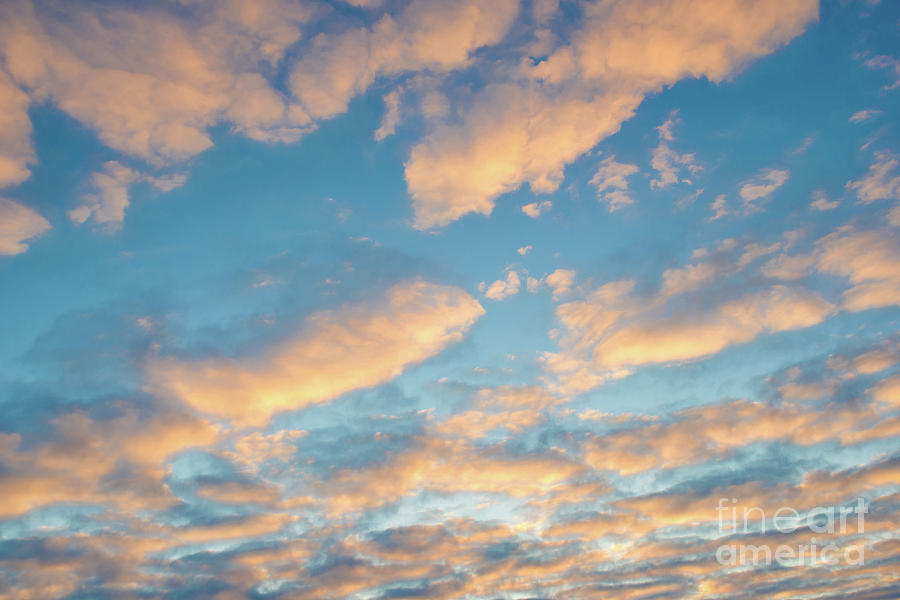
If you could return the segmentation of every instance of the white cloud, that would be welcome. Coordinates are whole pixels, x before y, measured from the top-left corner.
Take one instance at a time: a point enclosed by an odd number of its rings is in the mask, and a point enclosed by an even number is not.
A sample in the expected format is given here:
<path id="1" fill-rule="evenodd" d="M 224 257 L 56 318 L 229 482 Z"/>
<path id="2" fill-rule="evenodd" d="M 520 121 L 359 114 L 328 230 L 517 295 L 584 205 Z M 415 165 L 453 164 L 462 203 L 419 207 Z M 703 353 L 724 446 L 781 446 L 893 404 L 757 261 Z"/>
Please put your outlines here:
<path id="1" fill-rule="evenodd" d="M 609 211 L 613 212 L 630 204 L 634 201 L 629 194 L 628 178 L 638 172 L 639 168 L 635 164 L 620 163 L 615 160 L 615 156 L 611 155 L 602 161 L 600 166 L 589 182 L 596 187 L 599 200 L 607 203 Z"/>
<path id="2" fill-rule="evenodd" d="M 769 196 L 786 182 L 789 176 L 789 171 L 785 169 L 764 169 L 749 180 L 741 184 L 739 190 L 739 194 L 744 201 L 749 205 L 755 201 Z"/>
<path id="3" fill-rule="evenodd" d="M 13 255 L 25 252 L 28 248 L 28 242 L 44 233 L 50 229 L 50 223 L 34 210 L 11 200 L 0 198 L 0 255 Z"/>
<path id="4" fill-rule="evenodd" d="M 517 253 L 521 255 L 522 256 L 526 256 L 532 249 L 532 245 L 526 245 L 528 246 L 521 247 L 517 249 Z"/>
<path id="5" fill-rule="evenodd" d="M 900 199 L 900 174 L 896 174 L 896 170 L 900 162 L 894 155 L 886 152 L 878 152 L 866 175 L 860 179 L 848 182 L 847 189 L 855 192 L 860 201 L 866 205 L 878 200 L 893 199 Z"/>
<path id="6" fill-rule="evenodd" d="M 531 203 L 521 206 L 521 211 L 531 218 L 538 218 L 543 212 L 548 211 L 553 207 L 552 202 L 548 200 Z"/>

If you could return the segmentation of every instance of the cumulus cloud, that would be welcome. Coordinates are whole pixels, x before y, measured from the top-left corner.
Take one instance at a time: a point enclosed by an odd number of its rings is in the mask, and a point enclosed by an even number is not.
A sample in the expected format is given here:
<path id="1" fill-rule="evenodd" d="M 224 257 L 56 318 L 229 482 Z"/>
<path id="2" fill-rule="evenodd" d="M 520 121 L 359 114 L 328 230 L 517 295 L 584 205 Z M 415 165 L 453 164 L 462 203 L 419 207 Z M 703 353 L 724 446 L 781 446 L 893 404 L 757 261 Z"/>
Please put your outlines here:
<path id="1" fill-rule="evenodd" d="M 182 175 L 154 176 L 143 174 L 116 161 L 109 161 L 104 164 L 104 170 L 92 174 L 93 192 L 82 197 L 80 205 L 68 211 L 68 215 L 73 222 L 80 225 L 90 219 L 96 224 L 110 230 L 118 228 L 124 220 L 126 211 L 130 203 L 129 188 L 136 183 L 146 183 L 163 192 L 170 191 L 183 184 L 186 178 Z"/>
<path id="2" fill-rule="evenodd" d="M 602 161 L 600 166 L 589 182 L 596 187 L 599 200 L 607 203 L 609 211 L 613 212 L 633 203 L 633 200 L 629 193 L 629 187 L 628 178 L 639 171 L 638 165 L 617 162 L 613 154 Z"/>
<path id="3" fill-rule="evenodd" d="M 702 2 L 599 2 L 586 6 L 584 24 L 572 37 L 572 43 L 555 48 L 546 60 L 536 64 L 524 60 L 507 83 L 490 83 L 470 101 L 460 123 L 441 123 L 413 149 L 406 165 L 407 184 L 413 200 L 416 227 L 426 228 L 444 225 L 469 213 L 490 214 L 497 197 L 526 183 L 536 192 L 553 192 L 561 183 L 565 166 L 618 129 L 622 122 L 630 117 L 646 94 L 687 77 L 706 77 L 717 82 L 727 78 L 751 60 L 774 51 L 800 33 L 817 15 L 818 3 L 813 0 L 789 3 L 766 0 L 749 4 L 732 0 L 723 3 L 706 0 Z"/>
<path id="4" fill-rule="evenodd" d="M 171 358 L 156 358 L 147 366 L 153 389 L 178 398 L 198 410 L 245 424 L 262 425 L 275 413 L 328 401 L 350 391 L 382 384 L 398 376 L 405 368 L 435 355 L 449 345 L 458 342 L 484 311 L 478 302 L 460 289 L 418 281 L 394 285 L 382 298 L 313 314 L 307 320 L 304 328 L 261 356 L 245 360 L 218 358 L 194 361 L 181 361 Z"/>
<path id="5" fill-rule="evenodd" d="M 11 183 L 27 177 L 30 151 L 27 98 L 51 102 L 94 131 L 108 146 L 157 165 L 183 160 L 210 147 L 209 127 L 224 123 L 252 139 L 290 142 L 314 128 L 319 120 L 338 114 L 378 79 L 415 71 L 441 75 L 471 65 L 475 50 L 502 41 L 519 12 L 516 1 L 414 2 L 396 12 L 381 14 L 370 26 L 329 30 L 304 43 L 295 58 L 286 54 L 316 13 L 313 6 L 281 0 L 253 4 L 196 2 L 179 9 L 112 7 L 68 4 L 57 11 L 23 0 L 4 4 L 0 46 L 11 80 L 0 81 L 0 96 L 7 107 L 11 153 L 1 165 Z M 631 116 L 645 94 L 686 77 L 726 78 L 752 59 L 770 53 L 798 34 L 818 13 L 814 0 L 787 4 L 760 0 L 752 6 L 734 0 L 714 7 L 721 18 L 709 19 L 706 5 L 685 7 L 656 0 L 639 11 L 627 2 L 601 2 L 587 7 L 584 23 L 567 44 L 548 47 L 548 60 L 509 67 L 507 80 L 488 84 L 457 112 L 443 110 L 429 117 L 437 122 L 412 151 L 404 169 L 418 228 L 441 226 L 470 212 L 489 214 L 496 197 L 527 182 L 535 192 L 552 192 L 561 183 L 564 167 L 614 131 Z M 290 95 L 281 94 L 270 82 L 271 73 L 288 61 Z M 386 120 L 375 135 L 380 140 L 396 127 L 396 96 L 388 95 Z M 657 164 L 679 162 L 687 156 L 661 153 Z M 556 12 L 551 3 L 537 11 L 541 22 Z M 640 36 L 623 36 L 623 31 L 640 31 Z M 643 58 L 667 56 L 667 61 Z"/>
<path id="6" fill-rule="evenodd" d="M 480 286 L 485 296 L 490 299 L 500 301 L 516 295 L 520 291 L 521 285 L 521 281 L 517 272 L 513 270 L 509 270 L 505 279 L 496 280 L 488 286 L 483 281 Z"/>
<path id="7" fill-rule="evenodd" d="M 38 101 L 50 101 L 96 133 L 109 147 L 157 164 L 183 160 L 212 146 L 207 128 L 224 122 L 255 140 L 294 141 L 311 126 L 308 116 L 296 110 L 271 87 L 263 72 L 283 58 L 287 47 L 299 40 L 301 28 L 313 12 L 305 5 L 283 0 L 267 0 L 249 6 L 239 2 L 194 2 L 177 9 L 172 5 L 149 8 L 68 3 L 50 8 L 41 3 L 20 0 L 4 4 L 0 18 L 0 49 L 12 79 Z"/>
<path id="8" fill-rule="evenodd" d="M 50 229 L 50 225 L 48 221 L 34 210 L 11 200 L 0 198 L 0 255 L 13 255 L 25 252 L 28 248 L 29 241 L 41 235 Z"/>
<path id="9" fill-rule="evenodd" d="M 568 269 L 557 269 L 545 277 L 544 281 L 551 290 L 554 299 L 558 299 L 571 291 L 575 281 L 576 271 Z"/>

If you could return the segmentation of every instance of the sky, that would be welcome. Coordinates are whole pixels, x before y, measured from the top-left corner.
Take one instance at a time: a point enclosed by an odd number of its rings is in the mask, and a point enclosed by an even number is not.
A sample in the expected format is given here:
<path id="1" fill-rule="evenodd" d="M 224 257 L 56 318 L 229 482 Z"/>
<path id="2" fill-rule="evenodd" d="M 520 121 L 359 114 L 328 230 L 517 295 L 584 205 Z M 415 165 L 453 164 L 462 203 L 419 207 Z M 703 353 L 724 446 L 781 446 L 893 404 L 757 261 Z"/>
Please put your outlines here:
<path id="1" fill-rule="evenodd" d="M 0 599 L 389 599 L 542 600 L 698 598 L 900 598 L 900 3 L 889 0 L 132 0 L 0 0 Z"/>

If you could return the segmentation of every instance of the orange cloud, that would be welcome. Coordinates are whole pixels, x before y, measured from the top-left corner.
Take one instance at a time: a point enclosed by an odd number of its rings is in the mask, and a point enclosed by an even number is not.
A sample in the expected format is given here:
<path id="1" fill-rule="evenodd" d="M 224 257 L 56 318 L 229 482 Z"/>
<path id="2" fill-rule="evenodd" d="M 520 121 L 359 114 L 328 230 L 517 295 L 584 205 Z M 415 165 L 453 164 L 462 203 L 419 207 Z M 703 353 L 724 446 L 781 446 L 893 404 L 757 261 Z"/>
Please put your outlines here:
<path id="1" fill-rule="evenodd" d="M 278 63 L 287 47 L 299 39 L 301 28 L 313 13 L 307 6 L 283 0 L 265 0 L 248 5 L 235 0 L 194 5 L 176 14 L 149 7 L 76 5 L 70 2 L 51 11 L 25 0 L 5 3 L 0 14 L 0 50 L 11 78 L 37 101 L 52 101 L 63 111 L 98 133 L 102 142 L 115 149 L 157 164 L 185 159 L 212 146 L 207 128 L 219 122 L 230 122 L 240 132 L 254 139 L 295 140 L 310 127 L 309 117 L 292 109 L 264 78 L 262 65 Z"/>
<path id="2" fill-rule="evenodd" d="M 304 111 L 314 119 L 328 118 L 345 111 L 351 99 L 364 91 L 380 76 L 395 75 L 411 71 L 447 72 L 464 67 L 470 63 L 472 53 L 479 48 L 499 42 L 507 32 L 518 12 L 519 4 L 516 0 L 443 2 L 439 0 L 425 0 L 409 4 L 398 15 L 384 15 L 370 28 L 353 29 L 337 34 L 320 34 L 313 41 L 312 46 L 293 67 L 290 79 L 291 87 Z M 389 95 L 388 102 L 395 102 Z"/>
<path id="3" fill-rule="evenodd" d="M 30 102 L 27 94 L 17 87 L 11 80 L 4 70 L 0 69 L 0 188 L 20 183 L 30 176 L 30 164 L 36 159 L 31 138 L 32 128 L 28 112 Z"/>
<path id="4" fill-rule="evenodd" d="M 0 198 L 0 255 L 13 255 L 23 253 L 28 249 L 29 241 L 43 234 L 50 229 L 50 224 L 45 218 L 32 209 L 16 202 L 2 198 Z"/>
<path id="5" fill-rule="evenodd" d="M 131 508 L 166 505 L 174 500 L 163 481 L 165 460 L 171 455 L 188 448 L 209 445 L 218 439 L 219 432 L 207 423 L 182 414 L 163 412 L 149 419 L 140 419 L 134 411 L 108 421 L 94 421 L 82 413 L 73 411 L 54 420 L 54 434 L 50 441 L 27 448 L 20 447 L 20 436 L 2 438 L 0 443 L 7 451 L 2 459 L 7 471 L 0 480 L 0 515 L 13 515 L 56 502 L 110 502 L 114 505 Z M 112 476 L 121 464 L 131 465 L 132 474 L 122 481 Z"/>
<path id="6" fill-rule="evenodd" d="M 435 355 L 449 345 L 460 341 L 465 333 L 484 311 L 477 301 L 460 289 L 417 281 L 395 284 L 383 298 L 310 315 L 303 329 L 263 355 L 245 360 L 218 358 L 187 362 L 155 357 L 147 366 L 154 391 L 175 396 L 200 411 L 250 425 L 264 425 L 275 412 L 294 409 L 330 400 L 350 391 L 382 384 L 396 377 L 407 367 Z"/>
<path id="7" fill-rule="evenodd" d="M 768 54 L 799 34 L 818 14 L 817 0 L 786 3 L 772 0 L 748 3 L 735 0 L 667 1 L 657 0 L 640 3 L 607 0 L 585 5 L 585 22 L 570 44 L 552 49 L 547 59 L 536 65 L 525 59 L 507 81 L 487 85 L 467 107 L 461 124 L 440 124 L 413 149 L 406 165 L 406 179 L 415 210 L 415 226 L 423 229 L 442 226 L 469 213 L 490 214 L 497 197 L 528 183 L 534 192 L 553 192 L 561 183 L 565 166 L 620 128 L 621 123 L 630 118 L 646 94 L 688 77 L 707 77 L 716 82 L 726 78 L 753 59 Z"/>
<path id="8" fill-rule="evenodd" d="M 637 366 L 695 359 L 711 355 L 733 345 L 749 342 L 760 334 L 792 330 L 811 326 L 821 322 L 833 311 L 833 306 L 814 293 L 779 285 L 706 308 L 702 312 L 679 310 L 665 313 L 669 295 L 695 287 L 712 276 L 696 270 L 677 276 L 670 271 L 659 296 L 636 297 L 632 294 L 633 282 L 623 281 L 609 283 L 597 289 L 585 300 L 559 305 L 556 315 L 562 327 L 560 338 L 561 352 L 544 354 L 543 361 L 548 370 L 559 378 L 559 388 L 564 391 L 582 391 L 629 372 Z"/>

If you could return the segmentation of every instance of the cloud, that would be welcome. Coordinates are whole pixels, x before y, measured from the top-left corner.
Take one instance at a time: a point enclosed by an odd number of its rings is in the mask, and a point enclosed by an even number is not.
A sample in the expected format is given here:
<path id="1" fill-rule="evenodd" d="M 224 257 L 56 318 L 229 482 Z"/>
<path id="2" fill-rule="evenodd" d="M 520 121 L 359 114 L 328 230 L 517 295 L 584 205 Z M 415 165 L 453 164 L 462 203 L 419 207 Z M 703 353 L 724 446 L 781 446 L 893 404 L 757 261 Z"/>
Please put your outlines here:
<path id="1" fill-rule="evenodd" d="M 617 162 L 613 154 L 602 161 L 599 167 L 589 182 L 596 187 L 599 200 L 607 203 L 610 212 L 614 212 L 634 202 L 629 193 L 628 178 L 639 171 L 638 165 Z"/>
<path id="2" fill-rule="evenodd" d="M 49 222 L 34 210 L 11 200 L 0 198 L 0 255 L 13 255 L 23 253 L 28 249 L 29 241 L 43 234 L 51 228 Z"/>
<path id="3" fill-rule="evenodd" d="M 766 244 L 752 242 L 741 245 L 734 239 L 725 239 L 715 247 L 695 250 L 692 263 L 664 270 L 657 292 L 637 294 L 635 280 L 611 281 L 585 294 L 581 285 L 578 298 L 557 306 L 558 329 L 551 331 L 561 350 L 542 354 L 543 365 L 553 377 L 547 383 L 562 393 L 579 392 L 627 375 L 642 365 L 689 361 L 710 356 L 732 346 L 745 343 L 765 334 L 804 328 L 819 324 L 839 310 L 853 312 L 900 304 L 900 244 L 891 229 L 861 230 L 846 225 L 814 242 L 812 247 L 801 252 L 789 253 L 800 237 L 796 231 L 785 232 L 781 240 Z M 816 273 L 840 277 L 847 283 L 830 288 L 835 298 L 830 300 L 797 285 L 786 285 L 765 279 L 795 282 Z M 758 271 L 747 271 L 758 264 Z"/>
<path id="4" fill-rule="evenodd" d="M 739 194 L 746 204 L 750 205 L 757 200 L 768 197 L 786 182 L 789 175 L 789 171 L 785 169 L 764 169 L 755 176 L 749 180 L 741 184 L 739 190 Z"/>
<path id="5" fill-rule="evenodd" d="M 394 89 L 384 97 L 385 111 L 380 124 L 374 135 L 375 141 L 380 141 L 394 134 L 400 121 L 400 89 Z"/>
<path id="6" fill-rule="evenodd" d="M 4 476 L 0 481 L 0 514 L 6 516 L 20 514 L 38 507 L 59 502 L 107 502 L 132 510 L 155 508 L 171 504 L 176 500 L 162 482 L 165 473 L 164 462 L 169 456 L 188 448 L 210 444 L 218 438 L 218 432 L 206 422 L 183 414 L 162 410 L 150 417 L 142 417 L 135 409 L 129 409 L 123 415 L 107 419 L 93 419 L 83 412 L 68 412 L 58 416 L 51 422 L 53 434 L 49 441 L 23 444 L 19 435 L 7 439 L 11 446 L 3 457 Z"/>
<path id="7" fill-rule="evenodd" d="M 537 218 L 544 212 L 552 209 L 552 201 L 547 200 L 526 204 L 521 207 L 522 212 L 532 218 Z"/>
<path id="8" fill-rule="evenodd" d="M 545 97 L 539 87 L 533 90 L 514 84 L 491 84 L 476 97 L 474 104 L 465 111 L 462 125 L 442 124 L 413 148 L 405 170 L 408 189 L 413 199 L 416 227 L 422 229 L 446 225 L 468 213 L 491 214 L 496 196 L 514 190 L 527 181 L 535 193 L 553 192 L 562 181 L 564 166 L 595 145 L 597 141 L 615 132 L 622 121 L 629 118 L 639 103 L 638 96 L 609 95 L 604 97 Z"/>
<path id="9" fill-rule="evenodd" d="M 584 445 L 585 461 L 597 469 L 616 471 L 624 476 L 653 469 L 678 467 L 707 460 L 722 460 L 731 452 L 760 441 L 779 441 L 802 445 L 818 444 L 827 440 L 856 443 L 864 439 L 851 439 L 857 432 L 864 431 L 884 417 L 869 403 L 853 406 L 831 404 L 827 388 L 824 394 L 810 397 L 823 402 L 801 402 L 787 401 L 777 405 L 759 401 L 731 400 L 677 411 L 661 420 L 633 421 L 610 434 L 589 436 Z M 874 436 L 865 439 L 878 439 Z"/>
<path id="10" fill-rule="evenodd" d="M 406 368 L 437 354 L 449 345 L 460 341 L 465 333 L 484 311 L 478 302 L 460 289 L 418 281 L 394 285 L 381 299 L 370 299 L 360 305 L 350 305 L 313 314 L 307 320 L 304 328 L 261 356 L 240 360 L 222 357 L 195 361 L 180 361 L 173 358 L 155 358 L 149 362 L 148 371 L 152 386 L 157 393 L 174 396 L 198 410 L 243 424 L 262 425 L 276 412 L 296 409 L 331 400 L 349 391 L 375 386 L 392 380 Z"/>
<path id="11" fill-rule="evenodd" d="M 694 177 L 702 168 L 697 164 L 695 154 L 680 154 L 672 149 L 668 143 L 674 141 L 673 129 L 676 123 L 676 110 L 657 128 L 659 136 L 659 142 L 652 152 L 651 167 L 659 173 L 657 177 L 651 180 L 651 187 L 657 189 L 664 188 L 680 182 L 691 184 L 692 180 L 681 177 L 681 169 L 687 169 L 690 175 Z"/>
<path id="12" fill-rule="evenodd" d="M 891 209 L 888 214 L 888 224 L 893 227 L 900 227 L 900 204 Z"/>
<path id="13" fill-rule="evenodd" d="M 863 122 L 871 119 L 881 114 L 880 110 L 869 109 L 865 109 L 856 112 L 850 116 L 849 121 L 855 123 Z"/>
<path id="14" fill-rule="evenodd" d="M 111 230 L 118 228 L 124 220 L 126 210 L 130 204 L 129 189 L 133 184 L 146 183 L 163 192 L 167 192 L 182 185 L 186 179 L 184 175 L 152 176 L 141 173 L 123 165 L 117 161 L 109 161 L 104 164 L 104 170 L 93 174 L 91 178 L 94 192 L 83 196 L 81 205 L 68 211 L 68 215 L 73 222 L 80 225 L 90 219 L 96 224 Z"/>
<path id="15" fill-rule="evenodd" d="M 525 256 L 530 253 L 532 249 L 532 245 L 527 245 L 517 249 L 517 253 L 521 255 L 521 256 Z"/>
<path id="16" fill-rule="evenodd" d="M 866 175 L 861 179 L 847 182 L 847 190 L 854 191 L 862 204 L 869 204 L 875 201 L 890 199 L 900 199 L 900 174 L 894 174 L 900 162 L 894 155 L 886 152 L 878 152 Z"/>
<path id="17" fill-rule="evenodd" d="M 842 309 L 854 312 L 875 308 L 900 304 L 900 241 L 893 232 L 884 230 L 856 231 L 848 227 L 843 227 L 816 242 L 816 265 L 822 272 L 846 277 L 852 285 L 842 296 Z"/>
<path id="18" fill-rule="evenodd" d="M 518 12 L 517 1 L 448 3 L 433 1 L 411 3 L 397 14 L 384 14 L 372 27 L 318 35 L 290 58 L 286 50 L 301 39 L 301 32 L 323 10 L 313 4 L 288 0 L 265 0 L 249 6 L 235 0 L 141 7 L 128 5 L 104 7 L 87 3 L 71 3 L 54 8 L 28 0 L 18 0 L 5 4 L 0 15 L 0 52 L 10 73 L 0 72 L 0 103 L 4 121 L 0 170 L 0 187 L 26 180 L 34 155 L 27 109 L 31 101 L 51 103 L 95 132 L 105 145 L 156 166 L 181 162 L 213 145 L 208 130 L 221 123 L 254 140 L 291 143 L 316 127 L 318 121 L 344 111 L 350 98 L 362 92 L 381 75 L 392 76 L 411 71 L 444 73 L 470 65 L 473 51 L 501 40 Z M 399 91 L 387 95 L 387 117 L 375 134 L 379 141 L 394 131 L 399 121 Z M 291 94 L 282 93 L 271 80 L 282 67 L 288 72 Z M 122 220 L 107 218 L 102 207 L 91 213 L 100 223 Z M 75 210 L 77 220 L 87 219 L 87 207 Z"/>
<path id="19" fill-rule="evenodd" d="M 732 345 L 747 342 L 763 332 L 776 332 L 807 327 L 820 323 L 834 308 L 822 299 L 811 293 L 793 290 L 780 286 L 776 286 L 770 289 L 739 300 L 723 303 L 708 314 L 701 316 L 682 316 L 626 326 L 611 332 L 594 348 L 595 355 L 599 355 L 601 363 L 608 368 L 624 367 L 694 359 L 712 354 Z"/>
<path id="20" fill-rule="evenodd" d="M 518 2 L 511 0 L 488 2 L 476 0 L 448 3 L 435 0 L 409 3 L 398 15 L 386 14 L 369 28 L 350 29 L 338 34 L 323 33 L 315 37 L 300 59 L 291 69 L 290 86 L 302 109 L 313 119 L 329 118 L 346 111 L 349 101 L 366 90 L 378 77 L 418 71 L 445 73 L 467 66 L 474 51 L 481 47 L 497 43 L 504 37 L 518 12 Z"/>
<path id="21" fill-rule="evenodd" d="M 183 160 L 212 146 L 207 128 L 219 123 L 229 123 L 236 131 L 257 140 L 292 141 L 312 127 L 308 116 L 296 110 L 271 86 L 263 73 L 283 59 L 287 47 L 299 40 L 301 27 L 311 18 L 312 11 L 304 5 L 282 0 L 266 0 L 248 8 L 237 2 L 196 2 L 177 10 L 70 3 L 50 9 L 42 4 L 21 0 L 4 4 L 0 21 L 0 49 L 11 77 L 37 101 L 49 101 L 97 133 L 101 141 L 112 148 L 158 165 Z"/>
<path id="22" fill-rule="evenodd" d="M 813 193 L 813 200 L 810 205 L 814 209 L 820 211 L 825 211 L 832 210 L 838 207 L 841 203 L 837 200 L 830 200 L 827 194 L 820 190 Z"/>
<path id="23" fill-rule="evenodd" d="M 900 60 L 886 55 L 880 55 L 867 59 L 864 63 L 867 68 L 891 71 L 896 80 L 885 86 L 884 90 L 891 90 L 900 87 Z"/>
<path id="24" fill-rule="evenodd" d="M 870 391 L 875 401 L 882 403 L 891 408 L 895 408 L 900 407 L 900 375 L 895 375 L 878 382 Z"/>
<path id="25" fill-rule="evenodd" d="M 708 220 L 713 221 L 733 213 L 727 208 L 726 200 L 727 196 L 726 194 L 719 194 L 710 205 L 714 215 Z"/>
<path id="26" fill-rule="evenodd" d="M 323 486 L 330 512 L 337 514 L 382 506 L 424 489 L 448 493 L 458 492 L 503 494 L 518 497 L 540 496 L 583 469 L 581 465 L 556 452 L 527 455 L 512 455 L 501 448 L 481 447 L 463 439 L 444 438 L 442 434 L 453 434 L 461 424 L 450 422 L 445 425 L 445 431 L 437 430 L 416 439 L 413 447 L 367 469 L 345 469 L 334 474 Z"/>
<path id="27" fill-rule="evenodd" d="M 551 289 L 553 298 L 557 299 L 567 294 L 572 288 L 574 284 L 576 273 L 574 270 L 564 269 L 557 269 L 545 277 L 544 281 Z"/>
<path id="28" fill-rule="evenodd" d="M 801 279 L 815 272 L 845 278 L 850 285 L 841 295 L 840 309 L 853 312 L 894 305 L 900 303 L 900 244 L 894 231 L 887 229 L 859 230 L 851 226 L 845 225 L 817 240 L 810 251 L 791 254 L 783 252 L 775 256 L 762 267 L 761 272 L 766 276 L 786 281 Z"/>
<path id="29" fill-rule="evenodd" d="M 659 293 L 645 296 L 634 294 L 635 282 L 628 280 L 611 282 L 599 287 L 583 299 L 561 304 L 557 309 L 559 352 L 546 352 L 542 359 L 545 367 L 557 380 L 550 384 L 563 393 L 582 392 L 606 381 L 627 375 L 640 366 L 694 360 L 712 355 L 732 346 L 749 342 L 761 334 L 793 330 L 817 325 L 833 312 L 834 306 L 814 293 L 802 289 L 776 285 L 756 291 L 747 291 L 735 298 L 714 299 L 706 288 L 713 280 L 742 269 L 751 261 L 730 262 L 717 258 L 711 261 L 665 271 Z M 694 300 L 686 303 L 679 297 L 691 293 Z M 734 244 L 723 244 L 726 253 Z M 759 255 L 774 251 L 770 248 Z"/>
<path id="30" fill-rule="evenodd" d="M 521 285 L 521 281 L 517 272 L 513 270 L 509 270 L 505 279 L 496 280 L 489 287 L 483 281 L 480 286 L 486 298 L 498 301 L 514 296 L 520 291 Z"/>
<path id="31" fill-rule="evenodd" d="M 761 268 L 761 272 L 765 275 L 772 278 L 788 281 L 799 279 L 806 276 L 816 261 L 815 255 L 811 253 L 805 254 L 795 254 L 793 255 L 781 254 L 771 259 Z"/>
<path id="32" fill-rule="evenodd" d="M 17 87 L 10 79 L 6 72 L 0 68 L 0 188 L 20 183 L 30 176 L 30 165 L 36 160 L 31 137 L 32 128 L 28 112 L 30 102 L 27 94 Z"/>
<path id="33" fill-rule="evenodd" d="M 714 81 L 725 80 L 750 61 L 780 48 L 817 18 L 818 2 L 811 0 L 789 3 L 767 0 L 750 4 L 733 0 L 727 1 L 673 2 L 652 1 L 638 6 L 629 2 L 600 2 L 586 6 L 584 24 L 570 38 L 572 43 L 555 48 L 544 62 L 522 61 L 516 69 L 510 69 L 509 81 L 487 84 L 468 104 L 460 122 L 443 122 L 414 147 L 406 164 L 406 181 L 413 200 L 416 227 L 423 229 L 445 225 L 468 213 L 491 214 L 496 198 L 527 183 L 537 193 L 552 193 L 562 181 L 565 166 L 616 131 L 632 115 L 646 94 L 688 77 L 706 77 Z"/>

